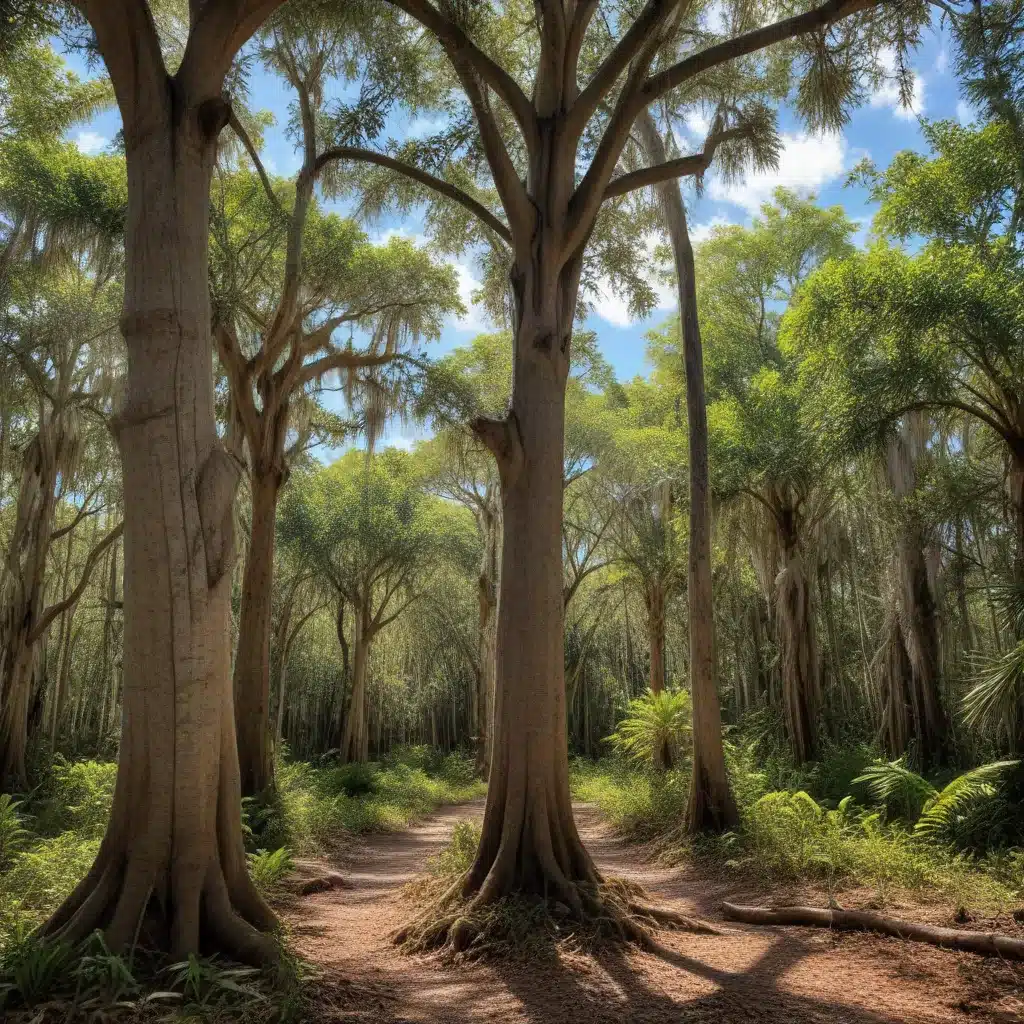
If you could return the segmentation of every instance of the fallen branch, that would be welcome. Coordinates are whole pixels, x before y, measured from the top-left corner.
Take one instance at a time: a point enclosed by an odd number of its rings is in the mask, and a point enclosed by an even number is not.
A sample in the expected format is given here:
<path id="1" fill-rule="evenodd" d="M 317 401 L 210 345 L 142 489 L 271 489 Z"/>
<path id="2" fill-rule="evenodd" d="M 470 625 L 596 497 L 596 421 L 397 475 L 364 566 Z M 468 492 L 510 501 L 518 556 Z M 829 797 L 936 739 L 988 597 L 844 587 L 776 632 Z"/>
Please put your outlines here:
<path id="1" fill-rule="evenodd" d="M 724 916 L 730 920 L 751 924 L 781 926 L 788 925 L 819 927 L 850 931 L 871 931 L 903 939 L 927 943 L 944 948 L 966 951 L 985 956 L 999 956 L 1007 959 L 1024 960 L 1024 940 L 990 932 L 979 932 L 935 926 L 888 917 L 868 911 L 848 911 L 809 907 L 793 906 L 775 908 L 737 905 L 726 902 L 721 905 Z"/>

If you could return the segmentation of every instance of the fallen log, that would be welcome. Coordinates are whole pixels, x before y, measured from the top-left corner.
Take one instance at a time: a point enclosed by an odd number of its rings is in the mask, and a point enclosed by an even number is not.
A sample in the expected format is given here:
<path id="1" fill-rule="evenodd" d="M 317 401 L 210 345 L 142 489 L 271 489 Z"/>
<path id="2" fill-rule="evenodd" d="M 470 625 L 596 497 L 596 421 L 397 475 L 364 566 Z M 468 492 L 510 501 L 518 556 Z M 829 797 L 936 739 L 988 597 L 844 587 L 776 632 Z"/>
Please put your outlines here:
<path id="1" fill-rule="evenodd" d="M 758 925 L 819 927 L 850 931 L 870 931 L 903 939 L 927 943 L 944 948 L 966 951 L 985 956 L 997 956 L 1007 959 L 1024 960 L 1024 940 L 997 933 L 972 931 L 935 926 L 888 917 L 872 912 L 796 906 L 773 907 L 743 906 L 725 902 L 720 906 L 727 920 Z"/>

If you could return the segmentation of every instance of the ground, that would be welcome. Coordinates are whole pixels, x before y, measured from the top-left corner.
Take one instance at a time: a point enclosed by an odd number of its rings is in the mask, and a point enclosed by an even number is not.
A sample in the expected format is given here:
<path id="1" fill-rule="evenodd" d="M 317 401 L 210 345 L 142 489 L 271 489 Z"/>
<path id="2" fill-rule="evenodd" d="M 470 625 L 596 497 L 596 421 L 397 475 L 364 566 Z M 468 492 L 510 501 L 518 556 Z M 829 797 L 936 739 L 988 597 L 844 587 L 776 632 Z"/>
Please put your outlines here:
<path id="1" fill-rule="evenodd" d="M 723 936 L 660 932 L 661 956 L 611 946 L 593 955 L 566 950 L 543 960 L 445 966 L 437 958 L 405 956 L 390 943 L 388 935 L 414 913 L 401 891 L 443 845 L 457 821 L 482 815 L 482 802 L 446 809 L 412 830 L 366 838 L 334 865 L 346 882 L 343 887 L 305 897 L 286 914 L 298 951 L 321 971 L 316 1010 L 321 1021 L 386 1024 L 563 1024 L 666 1024 L 754 1022 L 852 1024 L 923 1024 L 927 1022 L 1018 1022 L 1024 1019 L 1024 968 L 882 937 L 804 929 L 763 929 L 722 923 Z M 645 886 L 659 904 L 718 923 L 720 900 L 764 899 L 765 893 L 743 888 L 730 879 L 709 880 L 691 868 L 666 868 L 646 862 L 639 851 L 616 837 L 592 807 L 576 808 L 581 835 L 603 873 L 631 878 Z"/>

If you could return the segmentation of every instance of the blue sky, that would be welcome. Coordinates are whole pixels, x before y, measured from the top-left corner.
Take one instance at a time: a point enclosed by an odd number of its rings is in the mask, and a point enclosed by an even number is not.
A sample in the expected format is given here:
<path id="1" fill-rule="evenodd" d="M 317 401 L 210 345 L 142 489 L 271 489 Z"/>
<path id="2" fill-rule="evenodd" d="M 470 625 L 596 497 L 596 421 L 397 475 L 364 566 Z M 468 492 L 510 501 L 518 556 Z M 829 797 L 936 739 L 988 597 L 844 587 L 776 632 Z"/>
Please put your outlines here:
<path id="1" fill-rule="evenodd" d="M 960 95 L 950 64 L 950 40 L 937 26 L 926 34 L 912 61 L 915 76 L 914 101 L 910 110 L 901 106 L 895 81 L 871 94 L 840 135 L 809 136 L 789 110 L 779 116 L 784 145 L 777 171 L 751 176 L 742 184 L 726 185 L 711 172 L 701 198 L 690 196 L 689 215 L 694 241 L 700 241 L 716 224 L 747 223 L 778 184 L 816 195 L 823 204 L 841 204 L 865 232 L 874 211 L 862 187 L 843 187 L 847 174 L 865 156 L 884 168 L 897 151 L 908 148 L 924 149 L 919 118 L 971 120 L 971 112 Z M 590 297 L 595 307 L 586 325 L 598 333 L 601 349 L 622 380 L 646 371 L 644 334 L 672 314 L 675 304 L 671 289 L 659 289 L 659 308 L 646 320 L 631 322 L 624 299 L 608 291 Z M 267 132 L 264 159 L 271 172 L 288 175 L 300 165 L 292 142 L 284 132 L 291 93 L 276 77 L 257 72 L 252 79 L 252 106 L 273 112 L 278 124 Z M 491 328 L 481 310 L 471 306 L 470 299 L 478 274 L 469 255 L 456 263 L 462 297 L 469 310 L 465 317 L 448 321 L 439 341 L 429 343 L 428 352 L 437 356 L 469 341 L 475 334 Z M 97 152 L 105 148 L 121 126 L 116 110 L 108 110 L 72 130 L 70 136 L 84 151 Z M 367 228 L 372 238 L 396 232 L 421 238 L 422 224 L 416 216 L 386 220 Z M 415 433 L 414 427 L 393 427 L 387 440 L 408 445 Z M 395 136 L 426 133 L 431 126 L 394 124 L 391 130 Z M 80 74 L 88 73 L 80 60 L 71 56 L 69 61 Z"/>

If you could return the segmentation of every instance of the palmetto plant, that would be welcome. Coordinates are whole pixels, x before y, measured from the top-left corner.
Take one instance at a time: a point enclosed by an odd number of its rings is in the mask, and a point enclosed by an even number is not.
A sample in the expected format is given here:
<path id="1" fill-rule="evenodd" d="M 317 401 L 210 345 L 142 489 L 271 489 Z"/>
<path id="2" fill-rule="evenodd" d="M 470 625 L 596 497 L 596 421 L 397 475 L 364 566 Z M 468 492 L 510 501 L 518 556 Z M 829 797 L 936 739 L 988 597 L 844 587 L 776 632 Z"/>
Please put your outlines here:
<path id="1" fill-rule="evenodd" d="M 904 757 L 891 762 L 879 762 L 868 767 L 852 784 L 865 784 L 872 799 L 885 806 L 889 813 L 913 823 L 914 833 L 924 838 L 934 838 L 941 832 L 949 828 L 976 802 L 994 795 L 998 784 L 1006 772 L 1015 767 L 1019 762 L 1011 760 L 998 761 L 977 767 L 956 777 L 941 790 L 907 767 Z"/>
<path id="2" fill-rule="evenodd" d="M 962 705 L 966 724 L 997 735 L 1004 734 L 1013 745 L 1020 735 L 1020 725 L 1024 712 L 1024 584 L 1008 584 L 987 588 L 994 605 L 1001 610 L 1004 627 L 1010 635 L 1018 638 L 1016 645 L 998 657 L 980 661 L 974 684 L 965 696 Z"/>
<path id="3" fill-rule="evenodd" d="M 638 763 L 653 765 L 659 752 L 667 753 L 665 768 L 676 764 L 689 742 L 691 715 L 691 702 L 689 692 L 682 690 L 666 690 L 656 694 L 650 691 L 629 702 L 626 716 L 619 724 L 618 729 L 609 737 L 609 741 L 618 753 Z"/>

